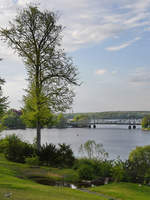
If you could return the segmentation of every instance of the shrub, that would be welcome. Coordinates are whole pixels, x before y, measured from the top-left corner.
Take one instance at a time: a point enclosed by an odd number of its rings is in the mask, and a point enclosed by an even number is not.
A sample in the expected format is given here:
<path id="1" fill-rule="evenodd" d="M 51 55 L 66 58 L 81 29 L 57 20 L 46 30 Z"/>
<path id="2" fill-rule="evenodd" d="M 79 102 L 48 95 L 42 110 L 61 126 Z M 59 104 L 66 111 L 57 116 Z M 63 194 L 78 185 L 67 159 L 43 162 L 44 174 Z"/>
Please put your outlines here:
<path id="1" fill-rule="evenodd" d="M 118 182 L 123 181 L 125 174 L 124 166 L 124 162 L 119 159 L 120 160 L 116 160 L 113 164 L 113 166 L 111 170 L 112 174 L 112 177 L 115 182 Z"/>
<path id="2" fill-rule="evenodd" d="M 109 177 L 111 176 L 112 162 L 113 161 L 100 161 L 88 159 L 83 158 L 85 159 L 78 159 L 76 160 L 73 168 L 78 171 L 79 175 L 79 176 L 81 179 L 87 177 L 86 179 L 89 180 L 93 179 Z M 87 172 L 89 171 L 89 176 Z M 85 167 L 85 171 L 84 173 L 84 169 Z M 88 168 L 86 167 L 89 166 Z"/>
<path id="3" fill-rule="evenodd" d="M 0 153 L 4 153 L 6 150 L 8 146 L 8 141 L 7 137 L 5 138 L 0 140 Z"/>
<path id="4" fill-rule="evenodd" d="M 46 144 L 41 147 L 40 151 L 37 152 L 37 154 L 39 157 L 40 162 L 44 165 L 55 167 L 64 167 L 62 168 L 72 167 L 75 159 L 73 155 L 73 151 L 71 149 L 69 145 L 63 144 L 59 144 L 59 146 L 57 149 L 56 146 L 53 144 Z"/>
<path id="5" fill-rule="evenodd" d="M 62 167 L 66 168 L 68 167 L 72 167 L 74 163 L 75 159 L 75 157 L 74 157 L 72 149 L 71 150 L 70 145 L 67 145 L 63 143 L 64 144 L 59 144 L 59 148 L 57 154 L 58 158 L 57 158 L 59 166 Z"/>
<path id="6" fill-rule="evenodd" d="M 79 178 L 85 180 L 91 180 L 95 178 L 94 173 L 95 175 L 94 171 L 94 167 L 91 165 L 86 164 L 82 164 L 78 169 Z"/>
<path id="7" fill-rule="evenodd" d="M 38 166 L 40 164 L 39 157 L 37 156 L 33 156 L 35 157 L 29 157 L 25 158 L 25 162 L 29 165 L 33 165 Z"/>
<path id="8" fill-rule="evenodd" d="M 49 145 L 45 144 L 47 145 L 43 145 L 41 148 L 37 153 L 37 154 L 39 157 L 39 159 L 43 166 L 44 165 L 56 167 L 57 165 L 58 160 L 57 155 L 58 155 L 58 151 L 55 145 L 53 144 L 47 144 Z"/>
<path id="9" fill-rule="evenodd" d="M 131 152 L 129 156 L 129 160 L 128 164 L 129 164 L 128 168 L 128 172 L 130 175 L 133 180 L 134 178 L 134 182 L 137 182 L 142 183 L 146 181 L 147 177 L 148 175 L 149 177 L 150 160 L 150 145 L 146 145 L 148 146 L 138 147 L 132 151 Z"/>
<path id="10" fill-rule="evenodd" d="M 32 146 L 32 145 L 29 144 L 20 140 L 20 138 L 14 134 L 12 135 L 6 137 L 8 138 L 6 138 L 8 141 L 8 145 L 7 145 L 4 153 L 6 158 L 11 161 L 23 163 L 25 162 L 25 158 L 27 157 L 31 157 L 33 154 L 34 150 Z"/>

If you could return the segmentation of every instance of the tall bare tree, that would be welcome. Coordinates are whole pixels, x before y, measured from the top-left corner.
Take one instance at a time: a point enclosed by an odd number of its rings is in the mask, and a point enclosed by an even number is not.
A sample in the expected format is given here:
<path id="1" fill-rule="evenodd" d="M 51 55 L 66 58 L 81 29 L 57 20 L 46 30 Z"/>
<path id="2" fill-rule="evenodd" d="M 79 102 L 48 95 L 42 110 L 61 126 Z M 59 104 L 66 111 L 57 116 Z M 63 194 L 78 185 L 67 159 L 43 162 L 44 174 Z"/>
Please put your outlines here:
<path id="1" fill-rule="evenodd" d="M 74 66 L 71 58 L 67 57 L 64 51 L 61 47 L 61 34 L 63 27 L 57 24 L 58 19 L 56 13 L 48 11 L 42 11 L 36 6 L 31 6 L 31 5 L 19 12 L 14 21 L 9 23 L 9 28 L 1 28 L 0 35 L 3 41 L 8 43 L 8 45 L 18 53 L 18 55 L 22 57 L 26 67 L 28 76 L 28 87 L 27 94 L 24 98 L 24 112 L 30 112 L 32 116 L 36 122 L 37 134 L 37 148 L 40 149 L 41 141 L 41 129 L 42 123 L 46 120 L 47 116 L 44 112 L 48 113 L 48 109 L 51 111 L 62 111 L 66 109 L 70 106 L 73 101 L 74 94 L 72 88 L 73 85 L 78 85 L 78 72 L 75 66 Z"/>

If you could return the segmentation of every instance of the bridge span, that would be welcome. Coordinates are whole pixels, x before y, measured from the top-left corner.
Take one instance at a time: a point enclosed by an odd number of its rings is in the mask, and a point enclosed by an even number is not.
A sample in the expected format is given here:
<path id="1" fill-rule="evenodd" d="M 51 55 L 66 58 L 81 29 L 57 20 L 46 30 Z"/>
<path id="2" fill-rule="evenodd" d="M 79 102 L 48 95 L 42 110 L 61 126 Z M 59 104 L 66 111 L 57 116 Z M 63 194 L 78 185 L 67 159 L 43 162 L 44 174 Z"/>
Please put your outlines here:
<path id="1" fill-rule="evenodd" d="M 97 128 L 98 125 L 127 125 L 128 127 L 128 129 L 136 129 L 137 125 L 141 125 L 141 123 L 142 119 L 137 119 L 139 120 L 135 119 L 92 119 L 87 121 L 73 122 L 69 123 L 71 126 L 76 127 L 82 127 Z"/>

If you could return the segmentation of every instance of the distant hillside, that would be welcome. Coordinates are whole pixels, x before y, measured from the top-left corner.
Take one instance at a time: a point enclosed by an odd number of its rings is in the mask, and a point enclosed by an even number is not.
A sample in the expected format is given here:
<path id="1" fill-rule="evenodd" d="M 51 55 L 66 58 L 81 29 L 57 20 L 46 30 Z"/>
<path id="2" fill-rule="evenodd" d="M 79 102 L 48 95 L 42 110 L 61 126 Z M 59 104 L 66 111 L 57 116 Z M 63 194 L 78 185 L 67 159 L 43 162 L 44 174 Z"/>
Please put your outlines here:
<path id="1" fill-rule="evenodd" d="M 73 113 L 65 114 L 65 117 L 69 119 L 75 118 L 73 117 L 76 115 L 84 115 L 89 116 L 87 117 L 94 119 L 92 118 L 101 119 L 140 119 L 147 115 L 150 115 L 150 111 L 112 111 L 108 112 L 99 112 L 83 113 Z"/>

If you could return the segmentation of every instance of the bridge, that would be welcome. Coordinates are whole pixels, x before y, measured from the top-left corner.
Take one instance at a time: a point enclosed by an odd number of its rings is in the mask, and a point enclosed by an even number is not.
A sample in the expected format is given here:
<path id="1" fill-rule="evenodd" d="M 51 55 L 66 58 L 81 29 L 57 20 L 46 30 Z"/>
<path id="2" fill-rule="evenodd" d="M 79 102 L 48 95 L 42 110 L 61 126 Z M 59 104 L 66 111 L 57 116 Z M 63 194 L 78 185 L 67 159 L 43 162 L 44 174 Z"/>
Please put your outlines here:
<path id="1" fill-rule="evenodd" d="M 82 127 L 97 128 L 97 125 L 127 125 L 128 127 L 128 129 L 136 129 L 137 124 L 138 125 L 141 125 L 141 121 L 143 120 L 140 119 L 93 119 L 89 120 L 76 122 L 70 122 L 69 125 L 73 127 Z"/>

